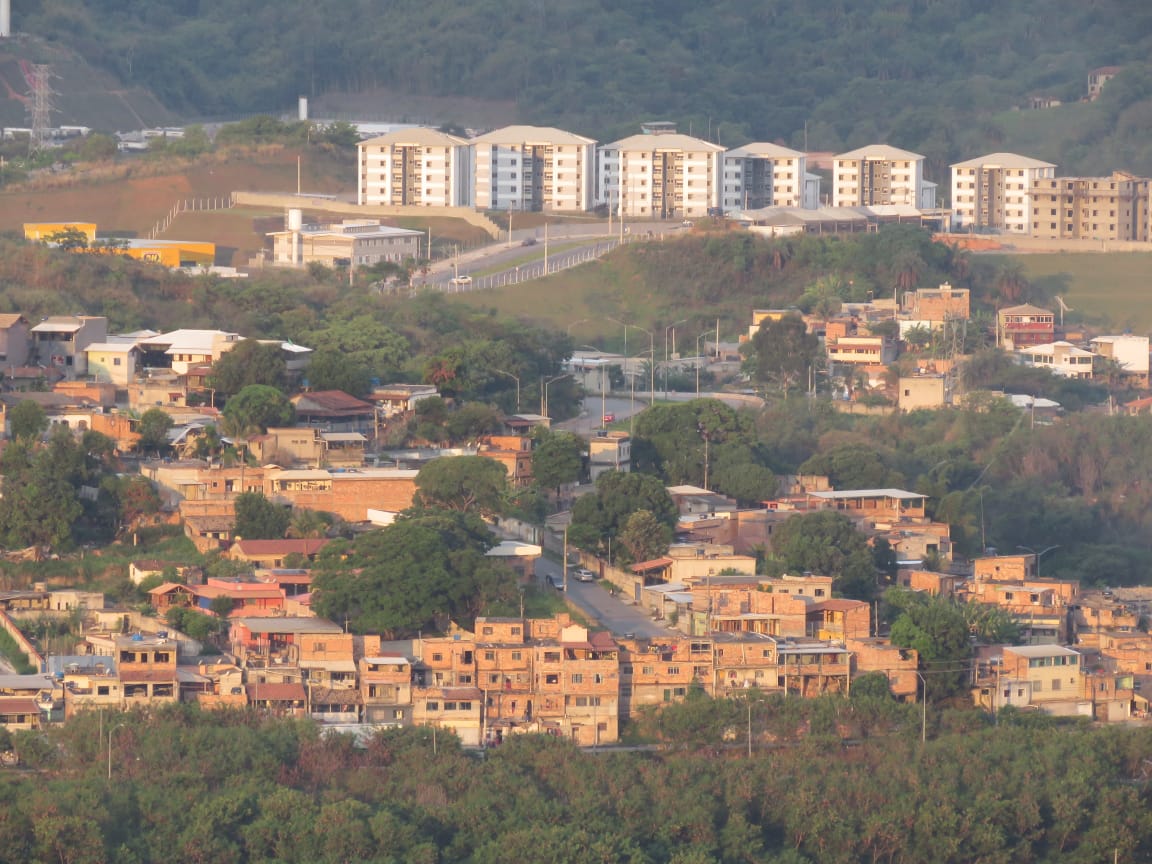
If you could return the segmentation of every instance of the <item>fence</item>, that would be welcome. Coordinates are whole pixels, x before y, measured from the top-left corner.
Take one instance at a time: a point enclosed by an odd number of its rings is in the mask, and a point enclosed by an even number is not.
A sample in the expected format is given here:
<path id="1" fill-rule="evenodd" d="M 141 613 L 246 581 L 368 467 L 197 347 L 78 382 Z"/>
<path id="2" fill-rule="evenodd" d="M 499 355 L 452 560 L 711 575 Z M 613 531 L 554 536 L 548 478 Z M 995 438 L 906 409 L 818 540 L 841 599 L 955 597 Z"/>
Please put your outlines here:
<path id="1" fill-rule="evenodd" d="M 499 272 L 481 276 L 462 275 L 459 279 L 444 276 L 436 281 L 416 281 L 409 290 L 412 297 L 424 290 L 434 290 L 446 293 L 459 293 L 500 288 L 542 278 L 603 257 L 623 243 L 631 242 L 633 237 L 627 236 L 623 239 L 607 239 L 597 242 L 592 246 L 548 256 L 546 272 L 544 259 L 527 264 L 515 265 Z"/>
<path id="2" fill-rule="evenodd" d="M 167 230 L 178 215 L 184 212 L 220 210 L 228 209 L 235 206 L 235 194 L 224 197 L 196 198 L 178 200 L 167 214 L 155 224 L 148 234 L 148 239 L 156 239 L 159 235 Z"/>

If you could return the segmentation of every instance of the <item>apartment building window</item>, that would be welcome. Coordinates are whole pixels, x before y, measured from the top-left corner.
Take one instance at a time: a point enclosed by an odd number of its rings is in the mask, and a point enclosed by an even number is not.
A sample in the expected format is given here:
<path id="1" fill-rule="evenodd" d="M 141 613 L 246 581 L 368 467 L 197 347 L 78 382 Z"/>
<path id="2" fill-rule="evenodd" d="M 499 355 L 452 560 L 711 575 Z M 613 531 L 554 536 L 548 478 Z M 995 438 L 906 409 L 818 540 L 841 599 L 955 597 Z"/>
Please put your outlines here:
<path id="1" fill-rule="evenodd" d="M 444 656 L 440 653 L 433 653 L 432 658 L 432 662 L 442 662 Z M 318 645 L 316 650 L 323 650 L 322 645 Z"/>
<path id="2" fill-rule="evenodd" d="M 511 654 L 511 661 L 520 661 L 522 658 L 522 652 L 518 651 L 513 651 Z"/>
<path id="3" fill-rule="evenodd" d="M 489 675 L 489 684 L 498 684 L 501 676 L 494 673 Z"/>
<path id="4" fill-rule="evenodd" d="M 560 657 L 560 652 L 556 651 L 545 651 L 543 656 L 544 662 L 559 662 L 561 658 Z"/>
<path id="5" fill-rule="evenodd" d="M 426 702 L 426 710 L 429 712 L 437 712 L 439 709 L 439 702 Z"/>
<path id="6" fill-rule="evenodd" d="M 494 651 L 484 651 L 484 659 L 487 661 L 493 661 L 496 659 Z"/>
<path id="7" fill-rule="evenodd" d="M 571 684 L 583 684 L 583 673 L 575 673 L 571 675 Z"/>
<path id="8" fill-rule="evenodd" d="M 457 710 L 457 702 L 444 702 L 444 710 L 445 712 Z"/>
<path id="9" fill-rule="evenodd" d="M 473 678 L 471 674 L 458 674 L 457 679 L 457 684 L 473 684 Z"/>
<path id="10" fill-rule="evenodd" d="M 654 666 L 643 666 L 642 669 L 642 675 L 649 676 L 654 674 Z"/>
<path id="11" fill-rule="evenodd" d="M 678 666 L 668 666 L 667 669 L 667 674 L 674 676 L 680 674 L 680 670 Z"/>

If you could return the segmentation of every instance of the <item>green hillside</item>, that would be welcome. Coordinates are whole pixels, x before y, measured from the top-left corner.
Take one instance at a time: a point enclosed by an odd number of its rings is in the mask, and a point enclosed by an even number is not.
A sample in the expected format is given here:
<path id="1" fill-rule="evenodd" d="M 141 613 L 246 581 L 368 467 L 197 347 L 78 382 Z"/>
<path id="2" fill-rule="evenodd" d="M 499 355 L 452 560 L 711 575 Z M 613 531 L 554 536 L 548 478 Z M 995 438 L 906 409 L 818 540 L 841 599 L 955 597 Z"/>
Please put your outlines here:
<path id="1" fill-rule="evenodd" d="M 71 47 L 130 86 L 148 87 L 169 107 L 190 116 L 226 116 L 289 109 L 297 95 L 352 94 L 382 88 L 406 97 L 462 97 L 516 105 L 521 121 L 556 124 L 606 140 L 634 129 L 639 119 L 676 119 L 683 129 L 733 145 L 752 139 L 773 140 L 817 150 L 836 150 L 882 140 L 927 154 L 930 176 L 940 178 L 949 161 L 1011 142 L 1023 149 L 1042 148 L 1066 170 L 1097 169 L 1100 154 L 1130 170 L 1152 172 L 1152 75 L 1147 64 L 1152 46 L 1152 5 L 1131 0 L 835 0 L 817 4 L 800 0 L 562 0 L 393 0 L 385 7 L 372 0 L 170 0 L 29 0 L 15 8 L 16 29 Z M 1051 117 L 1075 116 L 1075 122 L 1058 122 L 1060 138 L 1041 140 L 1015 134 L 1029 120 L 1005 115 L 1035 93 L 1075 103 L 1084 95 L 1088 70 L 1101 65 L 1122 65 L 1125 70 L 1085 119 L 1064 107 Z"/>

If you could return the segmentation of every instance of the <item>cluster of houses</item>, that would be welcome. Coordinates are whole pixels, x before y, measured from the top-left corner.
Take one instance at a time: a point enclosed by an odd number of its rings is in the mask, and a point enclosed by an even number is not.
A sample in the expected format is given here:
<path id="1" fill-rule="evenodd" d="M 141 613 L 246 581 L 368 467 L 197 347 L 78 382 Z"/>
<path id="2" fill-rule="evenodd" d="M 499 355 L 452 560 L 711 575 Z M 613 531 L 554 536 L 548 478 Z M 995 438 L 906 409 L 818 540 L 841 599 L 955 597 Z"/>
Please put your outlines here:
<path id="1" fill-rule="evenodd" d="M 931 409 L 953 404 L 955 373 L 963 357 L 963 337 L 971 320 L 970 291 L 945 283 L 936 288 L 920 288 L 904 292 L 898 304 L 889 299 L 845 304 L 835 316 L 802 315 L 795 309 L 754 309 L 746 339 L 752 339 L 764 324 L 791 315 L 803 317 L 810 332 L 821 337 L 829 366 L 862 383 L 864 391 L 882 391 L 894 396 L 901 410 Z M 1020 365 L 1045 369 L 1061 377 L 1088 380 L 1119 377 L 1136 388 L 1149 386 L 1149 337 L 1130 333 L 1090 335 L 1077 328 L 1065 328 L 1062 315 L 1030 303 L 999 308 L 994 326 L 996 342 Z M 916 369 L 894 381 L 889 370 L 901 355 L 915 357 Z M 911 345 L 917 333 L 938 343 L 939 350 L 929 355 Z M 1060 407 L 1050 400 L 1043 400 L 1046 409 Z M 891 322 L 895 321 L 899 329 L 892 333 Z"/>
<path id="2" fill-rule="evenodd" d="M 342 624 L 317 617 L 311 609 L 311 564 L 326 540 L 234 541 L 226 555 L 251 567 L 249 576 L 205 579 L 198 570 L 160 561 L 136 561 L 129 574 L 138 584 L 149 578 L 152 615 L 104 607 L 103 595 L 36 589 L 0 594 L 0 622 L 39 668 L 37 674 L 0 676 L 0 723 L 11 728 L 36 728 L 92 709 L 122 710 L 184 700 L 208 709 L 250 707 L 350 729 L 421 725 L 453 730 L 468 745 L 494 744 L 519 731 L 555 734 L 588 746 L 618 741 L 620 724 L 644 708 L 678 701 L 695 689 L 720 697 L 750 690 L 807 698 L 832 693 L 850 694 L 854 679 L 868 673 L 884 674 L 896 699 L 915 702 L 918 695 L 918 655 L 877 633 L 870 603 L 832 597 L 832 577 L 816 574 L 755 575 L 754 547 L 771 543 L 774 528 L 795 513 L 831 509 L 844 514 L 869 537 L 889 540 L 899 558 L 898 583 L 910 590 L 996 607 L 1018 624 L 1022 645 L 981 646 L 967 669 L 974 704 L 992 712 L 1007 706 L 1114 722 L 1148 715 L 1142 688 L 1152 687 L 1152 637 L 1142 629 L 1152 597 L 1149 589 L 1082 590 L 1077 583 L 1039 577 L 1037 554 L 987 556 L 965 564 L 953 561 L 946 527 L 926 517 L 924 496 L 896 489 L 833 490 L 824 477 L 787 477 L 778 497 L 750 510 L 705 489 L 683 486 L 669 488 L 681 514 L 677 541 L 664 557 L 623 568 L 588 559 L 614 587 L 667 628 L 656 637 L 591 631 L 564 613 L 546 619 L 478 617 L 470 630 L 451 624 L 443 634 L 399 640 L 348 633 Z M 77 614 L 86 620 L 78 645 L 71 654 L 41 656 L 16 627 L 22 618 Z M 162 624 L 173 607 L 228 619 L 222 654 L 208 656 L 200 643 Z M 515 563 L 522 582 L 532 581 L 540 547 L 507 540 L 489 553 Z M 918 559 L 932 554 L 945 566 L 926 571 Z"/>

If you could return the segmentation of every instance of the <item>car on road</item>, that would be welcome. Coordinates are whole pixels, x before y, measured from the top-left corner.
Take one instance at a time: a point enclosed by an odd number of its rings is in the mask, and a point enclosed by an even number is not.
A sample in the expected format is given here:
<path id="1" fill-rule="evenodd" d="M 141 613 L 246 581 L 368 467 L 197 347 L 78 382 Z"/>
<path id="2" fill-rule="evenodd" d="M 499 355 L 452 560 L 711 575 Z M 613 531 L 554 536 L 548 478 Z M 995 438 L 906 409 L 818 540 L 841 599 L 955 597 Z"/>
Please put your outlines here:
<path id="1" fill-rule="evenodd" d="M 605 425 L 616 421 L 616 415 L 613 413 L 605 413 L 602 418 L 602 421 Z"/>
<path id="2" fill-rule="evenodd" d="M 558 575 L 553 575 L 548 577 L 548 581 L 551 586 L 557 590 L 563 591 L 564 589 L 563 577 Z"/>
<path id="3" fill-rule="evenodd" d="M 471 285 L 473 280 L 471 276 L 466 275 L 464 276 L 456 276 L 450 280 L 451 285 L 458 287 L 466 287 Z"/>
<path id="4" fill-rule="evenodd" d="M 526 247 L 533 246 L 537 244 L 537 239 L 533 237 L 529 237 L 522 240 L 521 246 Z"/>
<path id="5" fill-rule="evenodd" d="M 590 582 L 594 581 L 595 577 L 594 573 L 590 570 L 586 568 L 577 568 L 574 572 L 574 577 L 577 581 L 584 582 Z"/>

